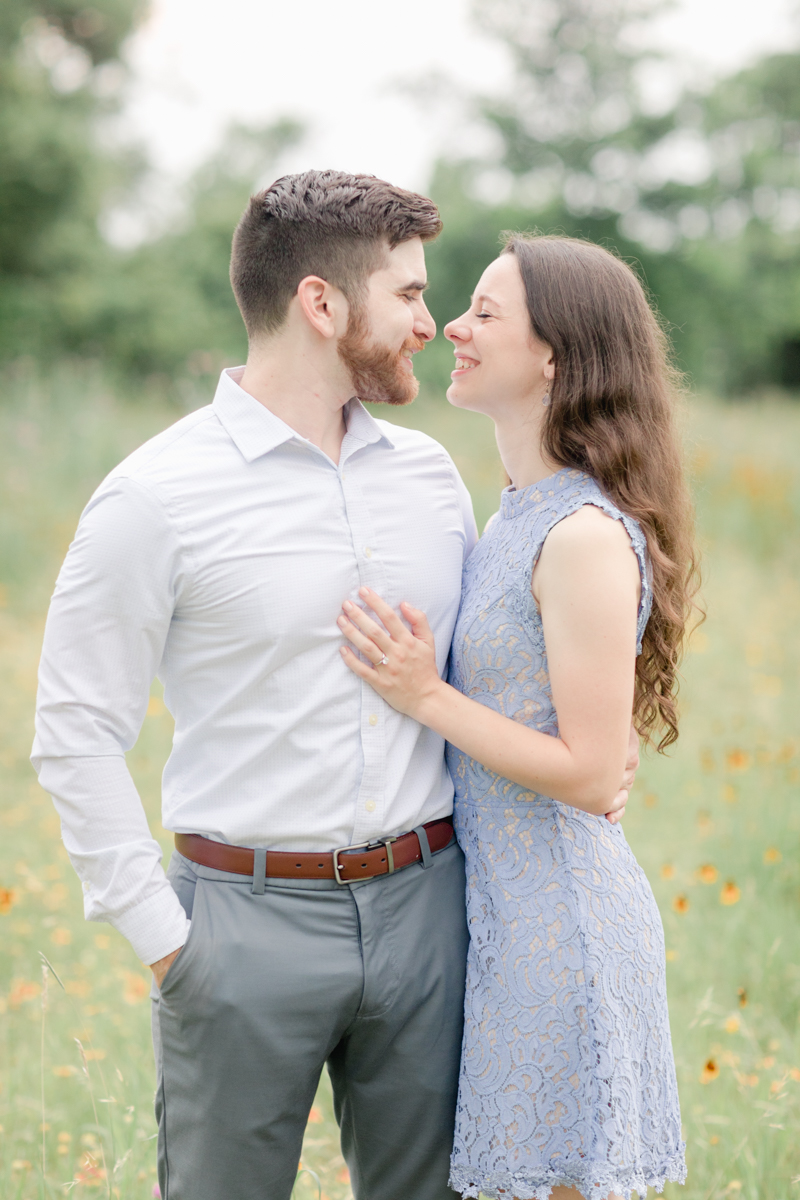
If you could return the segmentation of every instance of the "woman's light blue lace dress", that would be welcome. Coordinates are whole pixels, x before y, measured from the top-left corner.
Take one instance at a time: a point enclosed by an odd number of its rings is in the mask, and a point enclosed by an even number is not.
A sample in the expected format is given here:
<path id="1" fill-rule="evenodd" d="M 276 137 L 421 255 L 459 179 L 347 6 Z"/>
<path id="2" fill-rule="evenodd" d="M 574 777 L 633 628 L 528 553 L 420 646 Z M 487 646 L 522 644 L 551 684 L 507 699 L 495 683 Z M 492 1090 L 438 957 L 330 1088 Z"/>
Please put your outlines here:
<path id="1" fill-rule="evenodd" d="M 588 1199 L 663 1189 L 665 1180 L 684 1182 L 686 1171 L 667 1007 L 663 930 L 653 894 L 626 841 L 622 827 L 531 792 L 491 772 L 450 745 L 447 757 L 456 788 L 455 815 L 458 840 L 466 856 L 469 950 L 462 1064 L 450 1186 L 462 1195 L 547 1200 L 554 1185 L 575 1187 Z M 566 469 L 522 491 L 505 490 L 500 511 L 466 563 L 460 612 L 453 641 L 450 682 L 463 693 L 506 716 L 545 733 L 557 735 L 541 621 L 531 593 L 531 573 L 547 535 L 557 522 L 589 503 L 623 522 L 639 561 L 643 588 L 637 635 L 640 643 L 652 603 L 644 537 L 636 522 L 619 511 L 588 475 Z"/>

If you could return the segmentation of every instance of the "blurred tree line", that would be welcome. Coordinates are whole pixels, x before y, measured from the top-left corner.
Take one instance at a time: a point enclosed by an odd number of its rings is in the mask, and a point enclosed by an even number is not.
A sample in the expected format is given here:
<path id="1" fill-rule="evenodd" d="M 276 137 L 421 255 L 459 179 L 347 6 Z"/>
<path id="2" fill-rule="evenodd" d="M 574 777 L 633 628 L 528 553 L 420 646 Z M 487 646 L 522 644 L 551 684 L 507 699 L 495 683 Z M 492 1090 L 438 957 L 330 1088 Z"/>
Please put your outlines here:
<path id="1" fill-rule="evenodd" d="M 476 0 L 476 15 L 487 35 L 506 43 L 514 68 L 504 97 L 469 97 L 463 111 L 478 150 L 440 159 L 429 189 L 442 208 L 446 232 L 430 249 L 431 307 L 440 324 L 463 310 L 480 271 L 496 253 L 502 229 L 564 231 L 613 247 L 639 270 L 670 328 L 679 361 L 697 384 L 731 395 L 769 383 L 800 389 L 800 52 L 772 55 L 703 92 L 689 87 L 666 97 L 653 91 L 653 80 L 669 79 L 671 67 L 654 52 L 646 29 L 662 5 L 654 0 Z M 102 236 L 104 217 L 143 177 L 145 162 L 116 148 L 103 131 L 119 106 L 124 77 L 119 48 L 142 14 L 140 0 L 4 0 L 0 28 L 0 358 L 84 356 L 136 375 L 205 376 L 243 357 L 246 342 L 227 281 L 230 235 L 249 193 L 304 131 L 289 119 L 260 130 L 232 128 L 219 151 L 188 184 L 184 212 L 173 228 L 129 250 L 117 248 Z M 440 385 L 450 364 L 444 343 L 421 357 L 427 381 Z"/>

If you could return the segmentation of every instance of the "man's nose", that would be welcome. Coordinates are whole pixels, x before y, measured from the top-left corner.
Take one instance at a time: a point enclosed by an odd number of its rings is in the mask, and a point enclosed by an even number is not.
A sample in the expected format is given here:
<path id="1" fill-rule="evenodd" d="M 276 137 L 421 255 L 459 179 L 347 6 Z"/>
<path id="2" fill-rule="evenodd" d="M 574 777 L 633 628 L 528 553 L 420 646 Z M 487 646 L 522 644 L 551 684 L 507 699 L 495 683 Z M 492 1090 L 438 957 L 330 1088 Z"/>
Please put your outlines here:
<path id="1" fill-rule="evenodd" d="M 414 323 L 414 333 L 424 341 L 430 341 L 435 337 L 436 331 L 436 324 L 423 300 L 421 303 L 421 309 Z"/>

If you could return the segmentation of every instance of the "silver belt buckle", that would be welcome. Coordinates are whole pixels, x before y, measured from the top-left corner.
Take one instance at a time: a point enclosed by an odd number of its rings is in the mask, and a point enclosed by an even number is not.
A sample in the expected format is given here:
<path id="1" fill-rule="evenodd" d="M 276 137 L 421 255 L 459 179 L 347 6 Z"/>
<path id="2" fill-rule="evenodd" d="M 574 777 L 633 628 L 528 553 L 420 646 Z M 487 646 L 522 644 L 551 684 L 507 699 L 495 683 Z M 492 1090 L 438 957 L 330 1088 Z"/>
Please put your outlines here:
<path id="1" fill-rule="evenodd" d="M 339 859 L 340 854 L 364 848 L 368 848 L 372 843 L 366 842 L 338 848 L 332 852 L 334 874 L 336 882 L 341 886 L 347 886 L 355 880 L 346 880 L 342 879 L 340 874 L 341 866 Z M 372 878 L 372 876 L 368 876 L 365 878 Z"/>
<path id="2" fill-rule="evenodd" d="M 336 883 L 341 886 L 348 886 L 357 880 L 344 880 L 341 876 L 342 865 L 339 860 L 339 854 L 355 851 L 359 849 L 377 849 L 382 844 L 386 849 L 388 868 L 387 874 L 395 873 L 395 869 L 392 847 L 392 843 L 398 839 L 395 835 L 372 842 L 360 843 L 338 848 L 332 851 L 333 870 Z M 373 879 L 380 873 L 364 876 L 363 879 Z"/>

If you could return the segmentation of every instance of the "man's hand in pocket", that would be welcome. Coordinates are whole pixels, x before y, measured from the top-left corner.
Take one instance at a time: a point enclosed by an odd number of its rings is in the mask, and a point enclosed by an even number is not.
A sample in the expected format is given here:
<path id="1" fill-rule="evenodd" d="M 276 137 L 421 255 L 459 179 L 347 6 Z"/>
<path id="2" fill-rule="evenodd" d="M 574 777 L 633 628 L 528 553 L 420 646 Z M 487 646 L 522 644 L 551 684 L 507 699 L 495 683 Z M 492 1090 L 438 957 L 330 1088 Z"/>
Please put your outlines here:
<path id="1" fill-rule="evenodd" d="M 179 948 L 158 960 L 150 965 L 154 975 L 159 990 L 169 969 L 181 951 L 182 947 Z"/>

